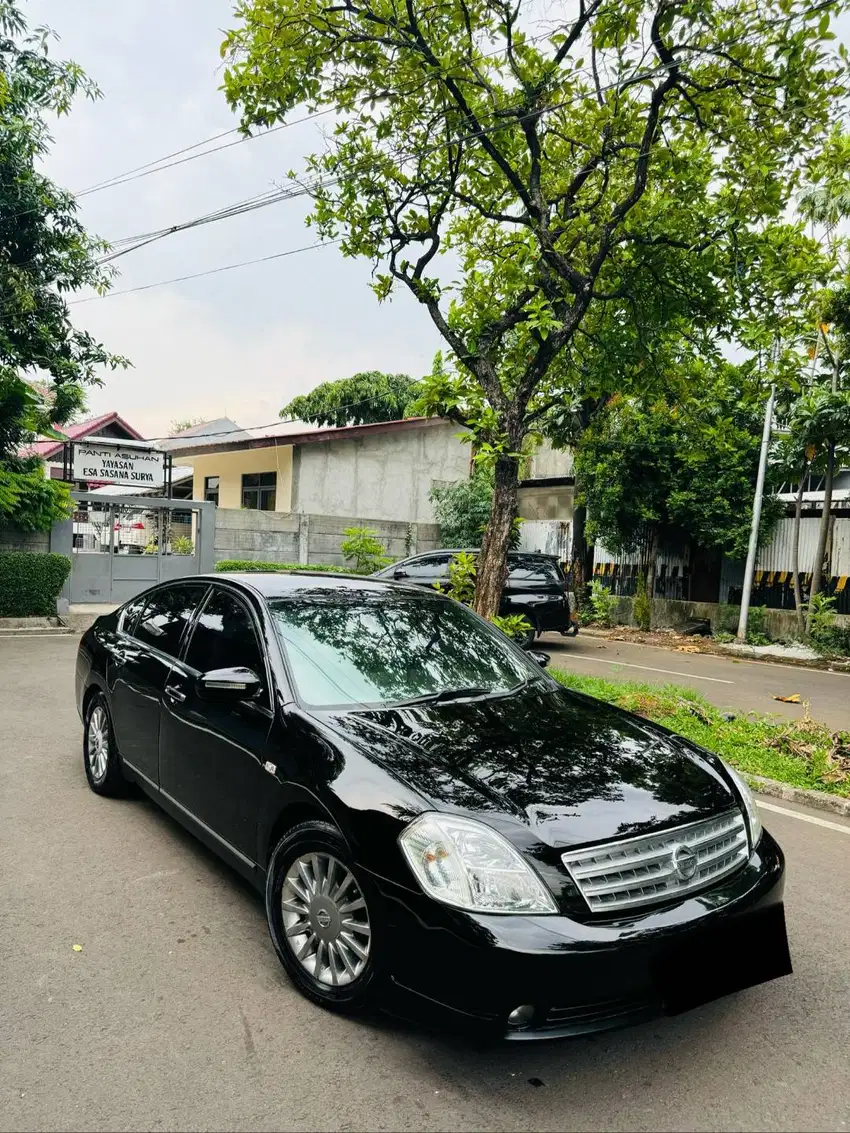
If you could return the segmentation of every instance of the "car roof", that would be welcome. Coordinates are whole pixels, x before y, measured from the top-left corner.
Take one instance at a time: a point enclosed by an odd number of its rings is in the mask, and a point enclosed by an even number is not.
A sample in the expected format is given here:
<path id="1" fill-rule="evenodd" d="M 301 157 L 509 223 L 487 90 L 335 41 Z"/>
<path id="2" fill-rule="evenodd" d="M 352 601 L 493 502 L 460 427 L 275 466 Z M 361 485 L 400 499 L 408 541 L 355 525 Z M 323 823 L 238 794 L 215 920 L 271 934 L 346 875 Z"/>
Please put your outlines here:
<path id="1" fill-rule="evenodd" d="M 402 590 L 420 598 L 423 593 L 422 587 L 368 576 L 326 572 L 296 571 L 262 572 L 249 571 L 235 572 L 218 572 L 199 576 L 208 581 L 226 581 L 248 586 L 266 597 L 280 597 L 307 591 L 323 590 L 368 593 L 387 593 Z M 435 590 L 433 597 L 439 596 Z"/>
<path id="2" fill-rule="evenodd" d="M 462 553 L 477 555 L 481 553 L 480 548 L 438 548 L 433 550 L 425 552 L 409 557 L 410 559 L 417 558 L 424 558 L 436 555 L 450 554 L 452 555 Z M 558 562 L 558 556 L 550 553 L 528 551 L 522 550 L 509 550 L 507 554 L 508 559 L 514 558 L 518 556 L 553 560 Z"/>

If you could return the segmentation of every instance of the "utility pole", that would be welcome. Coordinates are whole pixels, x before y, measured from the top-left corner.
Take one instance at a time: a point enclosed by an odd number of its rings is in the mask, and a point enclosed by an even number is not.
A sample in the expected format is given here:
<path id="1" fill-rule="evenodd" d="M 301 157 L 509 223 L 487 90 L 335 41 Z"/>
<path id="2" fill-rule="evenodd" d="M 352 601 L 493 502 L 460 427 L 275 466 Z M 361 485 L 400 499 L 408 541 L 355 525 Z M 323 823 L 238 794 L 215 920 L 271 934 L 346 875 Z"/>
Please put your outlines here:
<path id="1" fill-rule="evenodd" d="M 737 635 L 738 640 L 746 641 L 748 617 L 758 545 L 758 539 L 768 452 L 771 435 L 776 386 L 772 384 L 766 409 L 753 508 L 752 524 L 749 542 Z"/>

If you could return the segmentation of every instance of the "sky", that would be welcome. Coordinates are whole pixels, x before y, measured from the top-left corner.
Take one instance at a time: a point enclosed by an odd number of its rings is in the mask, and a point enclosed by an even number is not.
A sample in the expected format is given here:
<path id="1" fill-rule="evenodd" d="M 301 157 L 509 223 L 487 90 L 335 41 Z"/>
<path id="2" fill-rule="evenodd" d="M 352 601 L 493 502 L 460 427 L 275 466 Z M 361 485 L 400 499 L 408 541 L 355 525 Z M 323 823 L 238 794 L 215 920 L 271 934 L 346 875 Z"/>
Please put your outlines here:
<path id="1" fill-rule="evenodd" d="M 229 417 L 248 428 L 272 423 L 288 400 L 320 383 L 371 369 L 425 375 L 441 342 L 426 314 L 407 293 L 380 305 L 369 288 L 370 264 L 345 258 L 332 246 L 218 275 L 80 303 L 71 308 L 74 322 L 133 363 L 131 370 L 105 375 L 105 386 L 90 391 L 91 414 L 115 410 L 149 438 L 165 435 L 174 419 Z M 53 55 L 76 60 L 104 91 L 98 102 L 77 101 L 70 115 L 54 123 L 55 144 L 45 164 L 48 174 L 60 185 L 77 192 L 238 125 L 224 100 L 219 49 L 225 29 L 232 25 L 231 0 L 19 0 L 31 26 L 45 23 L 61 35 Z M 176 223 L 257 195 L 285 182 L 288 169 L 303 169 L 303 157 L 321 147 L 321 121 L 300 124 L 80 199 L 80 216 L 89 231 L 113 241 Z M 172 236 L 121 258 L 115 292 L 312 244 L 316 235 L 305 227 L 306 201 L 295 198 L 243 216 Z M 844 13 L 835 25 L 841 40 L 850 43 L 850 14 Z M 551 16 L 564 0 L 539 0 L 542 15 Z"/>
<path id="2" fill-rule="evenodd" d="M 248 428 L 273 422 L 284 404 L 320 383 L 370 369 L 424 375 L 441 343 L 426 314 L 406 294 L 380 305 L 369 288 L 370 264 L 344 259 L 333 246 L 210 277 L 77 304 L 71 308 L 73 321 L 133 363 L 132 369 L 105 375 L 104 387 L 89 392 L 89 413 L 116 411 L 149 438 L 164 435 L 173 419 L 230 417 Z M 224 99 L 219 48 L 225 28 L 232 25 L 230 0 L 21 0 L 30 27 L 45 23 L 60 34 L 53 56 L 74 59 L 101 88 L 104 97 L 98 102 L 77 101 L 71 114 L 53 125 L 54 146 L 44 168 L 59 185 L 78 191 L 238 125 Z M 308 122 L 80 199 L 80 216 L 89 231 L 111 240 L 164 227 L 259 194 L 285 181 L 286 170 L 303 168 L 303 156 L 318 148 L 320 123 Z M 304 226 L 306 203 L 298 199 L 168 238 L 121 258 L 117 291 L 311 244 L 317 237 Z"/>

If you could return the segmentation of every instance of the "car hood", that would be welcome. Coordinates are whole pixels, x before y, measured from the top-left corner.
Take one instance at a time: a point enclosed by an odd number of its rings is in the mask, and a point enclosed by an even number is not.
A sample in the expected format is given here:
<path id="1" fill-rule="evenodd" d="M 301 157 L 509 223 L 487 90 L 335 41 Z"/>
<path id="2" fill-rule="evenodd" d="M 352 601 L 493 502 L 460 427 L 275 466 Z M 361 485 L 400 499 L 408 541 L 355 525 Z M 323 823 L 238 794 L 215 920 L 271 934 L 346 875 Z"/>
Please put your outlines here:
<path id="1" fill-rule="evenodd" d="M 554 847 L 565 847 L 692 822 L 736 805 L 736 799 L 715 758 L 650 723 L 587 696 L 539 684 L 504 697 L 373 710 L 357 710 L 335 715 L 334 723 L 373 760 L 425 796 L 432 808 L 479 816 L 514 838 L 522 828 L 521 844 L 540 841 Z"/>

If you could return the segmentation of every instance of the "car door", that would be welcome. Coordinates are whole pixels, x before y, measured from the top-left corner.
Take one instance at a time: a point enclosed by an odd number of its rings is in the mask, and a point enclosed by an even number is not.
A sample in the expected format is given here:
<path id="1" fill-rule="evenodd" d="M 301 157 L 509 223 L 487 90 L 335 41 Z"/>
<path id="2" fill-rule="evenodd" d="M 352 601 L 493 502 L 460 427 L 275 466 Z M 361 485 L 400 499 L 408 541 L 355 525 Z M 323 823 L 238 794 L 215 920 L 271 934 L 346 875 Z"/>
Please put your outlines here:
<path id="1" fill-rule="evenodd" d="M 158 786 L 158 748 L 162 698 L 174 660 L 179 654 L 186 629 L 209 588 L 209 584 L 196 582 L 170 584 L 143 595 L 128 607 L 122 616 L 121 629 L 109 647 L 107 665 L 107 683 L 110 693 L 110 706 L 117 745 L 123 760 L 153 784 Z"/>
<path id="2" fill-rule="evenodd" d="M 208 828 L 215 836 L 248 860 L 256 861 L 258 826 L 269 775 L 263 764 L 278 762 L 268 743 L 273 722 L 271 675 L 254 612 L 246 598 L 224 585 L 215 585 L 192 626 L 182 659 L 173 668 L 165 691 L 160 738 L 160 788 L 177 806 Z M 198 681 L 204 672 L 231 667 L 246 667 L 260 676 L 262 687 L 256 698 L 240 701 L 218 699 L 202 690 Z"/>

